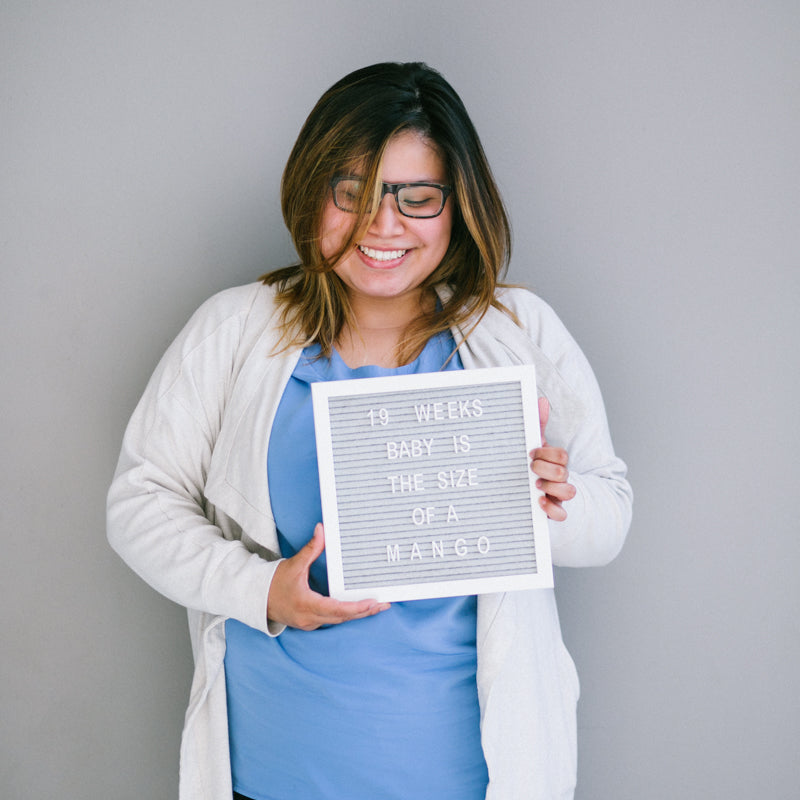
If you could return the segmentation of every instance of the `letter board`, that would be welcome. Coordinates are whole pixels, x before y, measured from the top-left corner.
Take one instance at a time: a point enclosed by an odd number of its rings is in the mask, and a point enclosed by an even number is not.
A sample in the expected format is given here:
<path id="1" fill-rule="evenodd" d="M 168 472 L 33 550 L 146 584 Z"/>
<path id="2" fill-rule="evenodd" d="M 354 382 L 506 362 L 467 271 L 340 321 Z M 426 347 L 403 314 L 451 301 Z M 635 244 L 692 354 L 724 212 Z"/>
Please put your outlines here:
<path id="1" fill-rule="evenodd" d="M 406 600 L 549 587 L 553 585 L 547 518 L 537 501 L 539 494 L 527 452 L 541 444 L 534 367 L 527 365 L 314 383 L 312 389 L 330 594 L 340 599 Z"/>

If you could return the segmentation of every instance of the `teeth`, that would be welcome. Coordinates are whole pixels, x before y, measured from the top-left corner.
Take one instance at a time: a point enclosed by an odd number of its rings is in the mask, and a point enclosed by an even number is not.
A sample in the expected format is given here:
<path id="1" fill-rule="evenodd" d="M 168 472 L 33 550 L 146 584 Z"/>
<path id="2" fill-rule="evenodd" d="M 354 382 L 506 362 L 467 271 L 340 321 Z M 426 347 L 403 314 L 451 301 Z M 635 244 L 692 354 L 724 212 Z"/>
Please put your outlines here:
<path id="1" fill-rule="evenodd" d="M 382 261 L 388 261 L 397 259 L 403 256 L 408 250 L 393 250 L 389 251 L 381 250 L 377 250 L 360 245 L 358 245 L 359 250 L 373 260 Z"/>

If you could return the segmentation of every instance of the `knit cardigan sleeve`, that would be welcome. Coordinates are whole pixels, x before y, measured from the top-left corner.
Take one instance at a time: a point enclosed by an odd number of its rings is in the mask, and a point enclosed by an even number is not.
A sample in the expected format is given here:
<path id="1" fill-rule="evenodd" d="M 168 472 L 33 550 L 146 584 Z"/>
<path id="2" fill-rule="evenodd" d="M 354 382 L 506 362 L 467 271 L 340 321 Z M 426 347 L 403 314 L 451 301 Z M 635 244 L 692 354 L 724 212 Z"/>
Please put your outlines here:
<path id="1" fill-rule="evenodd" d="M 110 544 L 136 573 L 163 595 L 189 609 L 236 618 L 257 629 L 267 631 L 266 601 L 276 564 L 247 548 L 241 541 L 241 530 L 230 518 L 218 518 L 204 494 L 206 479 L 224 414 L 226 400 L 235 378 L 236 356 L 247 317 L 258 290 L 250 286 L 229 290 L 210 299 L 197 311 L 161 359 L 127 427 L 107 503 L 107 533 Z"/>
<path id="2" fill-rule="evenodd" d="M 626 465 L 614 452 L 602 397 L 596 378 L 583 352 L 551 307 L 537 296 L 523 289 L 507 289 L 498 297 L 515 318 L 499 308 L 491 308 L 460 349 L 466 366 L 495 366 L 517 363 L 533 363 L 536 368 L 538 393 L 550 400 L 551 412 L 546 434 L 549 444 L 566 448 L 569 455 L 570 482 L 577 488 L 577 496 L 564 504 L 568 516 L 565 522 L 549 522 L 553 563 L 558 566 L 599 566 L 608 563 L 620 552 L 630 524 L 632 511 L 632 491 L 626 477 Z"/>

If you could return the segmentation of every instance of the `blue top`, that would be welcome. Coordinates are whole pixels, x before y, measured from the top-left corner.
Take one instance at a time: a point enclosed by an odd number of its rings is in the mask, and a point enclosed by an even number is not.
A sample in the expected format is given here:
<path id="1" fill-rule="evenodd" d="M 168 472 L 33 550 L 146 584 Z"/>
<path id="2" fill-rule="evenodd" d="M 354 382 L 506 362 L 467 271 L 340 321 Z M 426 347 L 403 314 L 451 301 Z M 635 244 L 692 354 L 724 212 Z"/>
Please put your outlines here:
<path id="1" fill-rule="evenodd" d="M 226 621 L 227 650 L 225 660 L 232 770 L 235 790 L 255 800 L 484 800 L 488 777 L 480 742 L 476 671 L 476 597 L 400 602 L 376 616 L 306 632 L 288 628 L 278 637 L 270 637 L 235 620 Z M 268 458 L 269 491 L 283 556 L 290 557 L 309 541 L 321 513 L 310 384 L 317 381 L 439 371 L 455 346 L 449 334 L 432 338 L 417 359 L 395 370 L 373 366 L 350 369 L 335 351 L 330 359 L 318 358 L 319 346 L 306 348 L 284 392 L 272 430 Z M 328 594 L 325 554 L 312 565 L 310 581 L 313 589 Z M 444 369 L 463 368 L 457 354 Z"/>

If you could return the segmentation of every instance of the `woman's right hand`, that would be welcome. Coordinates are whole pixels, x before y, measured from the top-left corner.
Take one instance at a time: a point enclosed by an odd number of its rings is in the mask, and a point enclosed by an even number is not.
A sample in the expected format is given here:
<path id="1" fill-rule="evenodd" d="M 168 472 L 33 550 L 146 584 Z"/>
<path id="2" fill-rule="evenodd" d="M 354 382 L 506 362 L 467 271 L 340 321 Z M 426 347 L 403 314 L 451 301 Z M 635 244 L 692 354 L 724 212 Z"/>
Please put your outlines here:
<path id="1" fill-rule="evenodd" d="M 292 557 L 284 560 L 278 564 L 270 586 L 267 605 L 268 619 L 272 622 L 307 631 L 314 630 L 324 625 L 331 625 L 374 615 L 389 608 L 390 604 L 369 599 L 358 601 L 341 601 L 319 594 L 309 587 L 309 571 L 312 563 L 322 554 L 325 545 L 323 525 L 317 523 L 312 539 Z"/>

